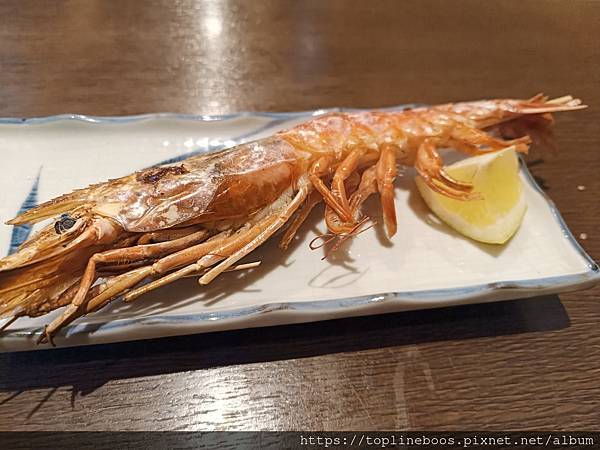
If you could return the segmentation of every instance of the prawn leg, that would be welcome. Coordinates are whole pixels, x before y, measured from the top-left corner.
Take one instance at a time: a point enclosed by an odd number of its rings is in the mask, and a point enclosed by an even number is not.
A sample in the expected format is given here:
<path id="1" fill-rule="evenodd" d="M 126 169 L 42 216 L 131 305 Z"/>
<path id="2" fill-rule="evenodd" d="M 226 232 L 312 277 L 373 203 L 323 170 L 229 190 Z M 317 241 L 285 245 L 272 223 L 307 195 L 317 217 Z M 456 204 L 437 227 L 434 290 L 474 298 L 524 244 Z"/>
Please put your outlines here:
<path id="1" fill-rule="evenodd" d="M 452 143 L 457 144 L 458 149 L 470 155 L 478 155 L 504 149 L 515 145 L 515 150 L 521 153 L 527 153 L 531 141 L 530 137 L 526 135 L 516 139 L 508 140 L 497 139 L 481 130 L 460 124 L 456 124 L 451 131 L 450 140 Z M 480 146 L 488 147 L 488 149 L 481 149 Z"/>
<path id="2" fill-rule="evenodd" d="M 201 284 L 207 284 L 224 271 L 244 256 L 249 253 L 265 241 L 288 221 L 291 216 L 306 199 L 309 191 L 308 185 L 304 185 L 299 190 L 295 197 L 281 212 L 265 217 L 249 229 L 229 238 L 220 246 L 213 249 L 210 253 L 203 256 L 195 262 L 127 293 L 122 297 L 124 301 L 129 302 L 150 291 L 173 282 L 189 275 L 203 270 L 223 260 L 223 262 L 206 273 L 201 279 Z"/>
<path id="3" fill-rule="evenodd" d="M 379 192 L 382 206 L 384 223 L 388 237 L 392 237 L 397 232 L 397 224 L 394 194 L 394 181 L 397 175 L 396 160 L 396 154 L 397 146 L 387 144 L 382 146 L 379 160 L 376 166 L 377 187 Z"/>
<path id="4" fill-rule="evenodd" d="M 378 192 L 377 179 L 377 164 L 373 164 L 364 170 L 357 187 L 351 195 L 349 199 L 350 210 L 352 217 L 357 217 L 359 209 L 367 198 L 372 194 Z M 326 207 L 325 218 L 328 229 L 333 233 L 338 235 L 343 234 L 350 234 L 356 231 L 357 222 L 348 222 L 344 223 L 340 218 L 332 209 Z"/>
<path id="5" fill-rule="evenodd" d="M 358 189 L 351 196 L 349 202 L 352 215 L 355 216 L 363 202 L 372 194 L 379 192 L 383 209 L 384 221 L 389 238 L 396 233 L 397 227 L 394 194 L 394 181 L 397 174 L 396 161 L 396 156 L 397 146 L 386 144 L 381 147 L 379 159 L 376 164 L 368 168 L 363 172 Z M 337 224 L 336 218 L 330 210 L 326 214 L 326 218 L 329 229 L 335 232 L 349 232 L 355 225 L 333 230 L 331 226 Z"/>
<path id="6" fill-rule="evenodd" d="M 357 147 L 349 153 L 335 171 L 331 185 L 331 190 L 346 213 L 344 219 L 354 222 L 350 209 L 349 201 L 346 192 L 345 181 L 353 173 L 357 170 L 362 158 L 368 150 L 364 147 Z"/>
<path id="7" fill-rule="evenodd" d="M 259 234 L 261 229 L 270 221 L 270 218 L 265 218 L 250 228 L 243 228 L 234 235 L 227 238 L 214 241 L 210 247 L 200 248 L 193 252 L 183 252 L 179 255 L 175 254 L 158 261 L 153 265 L 152 276 L 159 275 L 163 276 L 149 283 L 132 290 L 123 296 L 123 301 L 128 302 L 132 301 L 140 296 L 160 287 L 171 283 L 210 266 L 222 260 L 232 252 L 243 246 L 245 242 Z M 183 265 L 183 267 L 173 272 L 166 274 L 171 270 Z M 126 288 L 134 286 L 136 283 L 124 287 Z"/>
<path id="8" fill-rule="evenodd" d="M 327 227 L 333 234 L 341 234 L 350 233 L 354 231 L 358 222 L 356 215 L 358 208 L 353 207 L 347 194 L 347 190 L 346 182 L 355 174 L 360 165 L 371 164 L 373 154 L 367 154 L 368 149 L 364 147 L 358 147 L 353 150 L 342 162 L 335 172 L 332 182 L 332 192 L 347 213 L 342 215 L 334 208 L 328 206 L 325 212 L 325 216 Z M 352 198 L 356 191 L 349 197 Z M 354 186 L 358 183 L 350 183 Z M 360 181 L 358 189 L 360 191 Z"/>
<path id="9" fill-rule="evenodd" d="M 86 306 L 87 312 L 98 309 L 108 303 L 117 296 L 125 292 L 146 278 L 161 274 L 194 260 L 212 251 L 227 239 L 217 235 L 207 242 L 193 246 L 162 258 L 152 265 L 134 269 L 122 274 L 109 279 L 96 294 L 92 296 Z M 123 297 L 124 301 L 129 301 L 129 294 L 134 294 L 136 291 L 143 290 L 139 295 L 153 289 L 152 285 L 161 280 L 168 278 L 172 278 L 172 282 L 182 277 L 177 274 L 182 272 L 186 274 L 190 272 L 184 269 L 174 272 L 144 286 L 132 291 Z"/>
<path id="10" fill-rule="evenodd" d="M 46 327 L 40 342 L 51 341 L 54 334 L 74 317 L 85 302 L 89 290 L 97 278 L 97 266 L 103 264 L 109 263 L 128 262 L 161 256 L 167 253 L 179 250 L 197 242 L 205 239 L 208 234 L 206 230 L 201 230 L 185 237 L 161 243 L 135 246 L 126 248 L 116 249 L 94 254 L 89 260 L 87 264 L 77 291 L 63 313 Z M 140 274 L 147 272 L 139 271 Z M 142 281 L 143 277 L 137 281 Z"/>
<path id="11" fill-rule="evenodd" d="M 370 195 L 377 192 L 377 166 L 373 165 L 365 170 L 362 175 L 358 189 L 350 196 L 350 202 L 351 210 L 355 213 Z"/>
<path id="12" fill-rule="evenodd" d="M 137 244 L 140 245 L 156 243 L 174 240 L 187 236 L 202 229 L 202 226 L 189 226 L 191 227 L 186 227 L 171 229 L 162 230 L 153 232 L 146 233 L 141 236 L 137 239 Z"/>
<path id="13" fill-rule="evenodd" d="M 331 158 L 325 156 L 318 159 L 310 168 L 308 176 L 315 189 L 321 194 L 326 204 L 331 208 L 340 216 L 349 221 L 353 219 L 349 213 L 339 201 L 339 200 L 325 184 L 322 177 L 328 174 L 331 168 L 332 163 Z"/>
<path id="14" fill-rule="evenodd" d="M 275 215 L 273 222 L 266 227 L 261 233 L 210 271 L 200 278 L 199 283 L 204 285 L 209 283 L 220 274 L 266 241 L 288 221 L 293 214 L 307 198 L 309 190 L 306 185 L 301 186 L 296 195 L 283 210 Z"/>
<path id="15" fill-rule="evenodd" d="M 452 198 L 464 200 L 473 198 L 471 192 L 473 187 L 472 184 L 459 181 L 452 178 L 444 171 L 442 159 L 436 149 L 437 139 L 425 138 L 418 148 L 415 163 L 415 168 L 424 181 L 435 191 L 441 194 Z"/>
<path id="16" fill-rule="evenodd" d="M 287 249 L 290 243 L 295 236 L 298 230 L 308 217 L 315 206 L 321 202 L 322 198 L 319 192 L 315 190 L 312 190 L 307 199 L 291 222 L 280 242 L 279 247 L 284 250 Z"/>

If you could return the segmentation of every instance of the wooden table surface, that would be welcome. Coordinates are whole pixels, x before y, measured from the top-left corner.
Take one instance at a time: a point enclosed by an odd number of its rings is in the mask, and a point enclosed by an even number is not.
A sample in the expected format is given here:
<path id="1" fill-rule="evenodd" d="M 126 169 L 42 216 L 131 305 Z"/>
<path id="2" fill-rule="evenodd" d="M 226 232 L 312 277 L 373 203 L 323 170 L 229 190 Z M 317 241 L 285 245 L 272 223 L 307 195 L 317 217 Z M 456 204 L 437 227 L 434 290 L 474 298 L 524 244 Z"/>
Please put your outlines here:
<path id="1" fill-rule="evenodd" d="M 585 1 L 340 1 L 135 1 L 79 0 L 46 2 L 0 1 L 0 116 L 39 116 L 70 112 L 99 115 L 115 115 L 162 111 L 211 114 L 245 110 L 286 111 L 338 106 L 377 107 L 413 102 L 430 103 L 496 97 L 527 97 L 541 91 L 556 97 L 571 92 L 592 106 L 586 111 L 558 116 L 556 130 L 558 156 L 538 152 L 530 157 L 531 169 L 558 206 L 574 235 L 588 234 L 581 244 L 592 257 L 600 260 L 600 32 L 600 3 Z M 0 355 L 0 430 L 211 430 L 294 429 L 298 430 L 395 429 L 598 429 L 600 419 L 600 291 L 599 287 L 582 292 L 500 303 L 240 331 L 83 348 Z"/>

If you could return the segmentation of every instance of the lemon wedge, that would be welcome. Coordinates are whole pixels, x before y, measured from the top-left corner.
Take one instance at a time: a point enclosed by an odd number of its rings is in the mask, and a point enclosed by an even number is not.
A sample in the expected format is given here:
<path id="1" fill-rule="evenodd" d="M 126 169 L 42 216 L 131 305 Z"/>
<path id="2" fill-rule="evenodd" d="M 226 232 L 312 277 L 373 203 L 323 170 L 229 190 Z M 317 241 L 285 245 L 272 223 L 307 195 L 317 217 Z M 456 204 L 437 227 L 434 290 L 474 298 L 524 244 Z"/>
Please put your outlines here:
<path id="1" fill-rule="evenodd" d="M 465 159 L 444 168 L 448 174 L 459 181 L 469 182 L 474 185 L 474 192 L 480 194 L 481 199 L 461 201 L 449 198 L 434 191 L 420 177 L 416 178 L 417 187 L 422 197 L 429 207 L 441 220 L 466 237 L 485 243 L 502 244 L 506 242 L 514 235 L 522 221 L 527 208 L 521 180 L 519 176 L 519 162 L 513 147 L 501 151 Z"/>

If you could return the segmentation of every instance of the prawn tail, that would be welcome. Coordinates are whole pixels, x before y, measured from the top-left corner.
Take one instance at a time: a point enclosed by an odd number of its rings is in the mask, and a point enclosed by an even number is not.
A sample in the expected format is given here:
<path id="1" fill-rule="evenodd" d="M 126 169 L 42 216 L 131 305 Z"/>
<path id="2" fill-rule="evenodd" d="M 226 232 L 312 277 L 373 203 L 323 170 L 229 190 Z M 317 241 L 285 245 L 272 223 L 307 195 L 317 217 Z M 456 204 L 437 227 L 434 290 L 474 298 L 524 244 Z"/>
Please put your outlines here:
<path id="1" fill-rule="evenodd" d="M 587 108 L 587 105 L 582 104 L 581 100 L 570 95 L 563 96 L 558 98 L 550 99 L 542 93 L 540 93 L 525 101 L 519 103 L 515 109 L 516 114 L 539 114 L 577 110 Z"/>
<path id="2" fill-rule="evenodd" d="M 542 94 L 538 94 L 526 100 L 505 99 L 481 101 L 471 103 L 451 105 L 451 109 L 464 115 L 466 107 L 466 115 L 473 121 L 475 126 L 480 129 L 488 129 L 506 122 L 513 121 L 526 117 L 538 117 L 543 116 L 546 122 L 551 121 L 551 113 L 578 110 L 587 108 L 580 99 L 568 95 L 552 99 Z"/>
<path id="3" fill-rule="evenodd" d="M 490 116 L 476 119 L 478 128 L 494 132 L 506 139 L 516 139 L 528 136 L 533 144 L 550 150 L 554 153 L 556 149 L 553 134 L 553 128 L 554 122 L 553 113 L 567 111 L 579 110 L 587 108 L 580 99 L 568 95 L 552 99 L 542 94 L 538 94 L 527 100 L 497 100 L 497 110 Z"/>

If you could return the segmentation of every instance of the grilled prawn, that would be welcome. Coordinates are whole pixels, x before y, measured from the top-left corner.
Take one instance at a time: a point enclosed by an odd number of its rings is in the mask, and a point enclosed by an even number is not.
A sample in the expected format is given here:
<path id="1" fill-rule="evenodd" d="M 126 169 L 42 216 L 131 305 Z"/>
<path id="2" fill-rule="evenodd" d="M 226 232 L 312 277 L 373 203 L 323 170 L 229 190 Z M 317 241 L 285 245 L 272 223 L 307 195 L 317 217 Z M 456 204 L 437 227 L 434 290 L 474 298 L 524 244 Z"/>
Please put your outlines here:
<path id="1" fill-rule="evenodd" d="M 152 168 L 72 192 L 42 204 L 8 221 L 10 225 L 34 223 L 51 218 L 55 220 L 19 247 L 17 252 L 0 260 L 0 317 L 39 316 L 66 305 L 61 315 L 48 325 L 40 340 L 49 341 L 63 327 L 78 317 L 97 310 L 116 298 L 131 301 L 151 290 L 186 276 L 198 274 L 200 285 L 209 283 L 287 225 L 280 246 L 285 249 L 315 204 L 324 201 L 326 225 L 333 236 L 347 237 L 357 233 L 364 222 L 360 206 L 370 194 L 378 193 L 381 200 L 384 225 L 389 237 L 397 231 L 394 195 L 394 182 L 397 164 L 413 166 L 431 188 L 446 196 L 467 201 L 477 196 L 471 185 L 454 179 L 444 172 L 438 148 L 453 148 L 471 156 L 496 151 L 514 145 L 519 152 L 527 152 L 531 134 L 545 128 L 552 120 L 550 113 L 584 108 L 580 101 L 569 96 L 550 100 L 540 94 L 528 100 L 497 100 L 451 104 L 393 112 L 361 112 L 346 114 L 327 114 L 267 138 L 214 153 L 191 157 L 179 164 Z"/>

